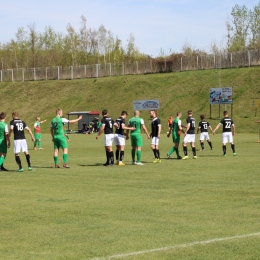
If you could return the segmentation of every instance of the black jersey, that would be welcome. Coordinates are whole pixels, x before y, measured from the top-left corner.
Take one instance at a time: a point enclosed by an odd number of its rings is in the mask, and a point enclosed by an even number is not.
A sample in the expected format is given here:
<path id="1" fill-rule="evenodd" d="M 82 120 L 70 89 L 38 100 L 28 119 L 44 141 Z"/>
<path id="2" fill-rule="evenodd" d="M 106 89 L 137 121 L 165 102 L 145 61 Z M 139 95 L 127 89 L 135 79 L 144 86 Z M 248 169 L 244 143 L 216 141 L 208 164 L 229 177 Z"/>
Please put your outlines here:
<path id="1" fill-rule="evenodd" d="M 186 120 L 187 124 L 191 125 L 190 126 L 188 132 L 187 130 L 187 134 L 195 134 L 195 119 L 192 117 L 188 117 Z"/>
<path id="2" fill-rule="evenodd" d="M 151 125 L 151 129 L 152 131 L 151 136 L 154 137 L 158 137 L 158 133 L 159 127 L 161 124 L 160 119 L 156 117 L 152 120 Z"/>
<path id="3" fill-rule="evenodd" d="M 209 129 L 210 125 L 207 121 L 200 121 L 199 123 L 199 127 L 201 132 L 208 132 L 208 127 Z"/>
<path id="4" fill-rule="evenodd" d="M 25 137 L 24 130 L 27 126 L 24 121 L 23 121 L 19 119 L 13 119 L 10 123 L 11 129 L 13 129 L 14 135 L 14 140 L 20 140 L 25 139 Z"/>
<path id="5" fill-rule="evenodd" d="M 222 124 L 223 126 L 223 133 L 226 132 L 230 132 L 232 131 L 231 127 L 232 127 L 233 124 L 234 126 L 233 120 L 230 118 L 226 117 L 224 118 L 220 121 L 221 126 Z"/>
<path id="6" fill-rule="evenodd" d="M 122 125 L 125 125 L 125 119 L 122 117 L 118 117 L 120 118 L 117 118 L 115 123 L 119 126 L 117 128 L 115 132 L 116 133 L 122 135 L 124 135 L 124 128 L 123 130 Z"/>
<path id="7" fill-rule="evenodd" d="M 102 125 L 106 126 L 104 128 L 104 134 L 113 134 L 113 130 L 114 120 L 112 118 L 105 116 L 104 116 L 101 121 Z"/>

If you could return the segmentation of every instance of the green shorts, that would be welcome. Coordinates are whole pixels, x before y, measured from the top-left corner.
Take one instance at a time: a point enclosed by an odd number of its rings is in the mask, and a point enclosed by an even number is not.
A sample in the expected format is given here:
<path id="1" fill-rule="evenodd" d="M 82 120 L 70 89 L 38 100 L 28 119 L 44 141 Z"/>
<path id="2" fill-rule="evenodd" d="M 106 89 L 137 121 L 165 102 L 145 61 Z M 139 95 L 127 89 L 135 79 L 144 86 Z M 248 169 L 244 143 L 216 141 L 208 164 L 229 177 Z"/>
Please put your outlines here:
<path id="1" fill-rule="evenodd" d="M 129 136 L 131 137 L 131 144 L 132 146 L 141 147 L 143 146 L 143 142 L 142 137 L 139 133 L 138 135 L 133 135 Z"/>
<path id="2" fill-rule="evenodd" d="M 172 134 L 172 137 L 173 143 L 180 143 L 180 136 L 176 134 Z"/>
<path id="3" fill-rule="evenodd" d="M 5 139 L 0 139 L 0 153 L 6 154 L 7 152 L 7 144 Z"/>
<path id="4" fill-rule="evenodd" d="M 54 137 L 53 141 L 54 143 L 54 149 L 58 149 L 60 148 L 65 149 L 63 148 L 68 148 L 68 144 L 66 139 L 64 135 L 60 136 Z"/>
<path id="5" fill-rule="evenodd" d="M 41 135 L 42 137 L 41 133 L 36 134 L 36 132 L 34 135 L 35 141 L 40 141 L 41 139 Z"/>

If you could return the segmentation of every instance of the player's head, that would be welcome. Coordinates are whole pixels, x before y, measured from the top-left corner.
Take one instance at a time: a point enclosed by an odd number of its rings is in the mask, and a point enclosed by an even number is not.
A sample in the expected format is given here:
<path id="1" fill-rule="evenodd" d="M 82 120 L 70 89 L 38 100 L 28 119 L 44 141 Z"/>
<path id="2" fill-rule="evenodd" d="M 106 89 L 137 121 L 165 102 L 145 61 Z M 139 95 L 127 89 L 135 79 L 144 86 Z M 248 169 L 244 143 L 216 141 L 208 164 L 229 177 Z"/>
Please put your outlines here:
<path id="1" fill-rule="evenodd" d="M 13 118 L 18 118 L 18 112 L 13 112 L 12 115 Z"/>
<path id="2" fill-rule="evenodd" d="M 36 121 L 40 121 L 40 117 L 36 117 Z"/>
<path id="3" fill-rule="evenodd" d="M 134 112 L 134 116 L 139 117 L 140 115 L 140 111 L 139 110 L 135 110 Z"/>
<path id="4" fill-rule="evenodd" d="M 181 112 L 177 112 L 176 115 L 178 118 L 181 118 L 182 114 Z"/>
<path id="5" fill-rule="evenodd" d="M 188 116 L 192 116 L 193 113 L 192 110 L 188 110 Z"/>
<path id="6" fill-rule="evenodd" d="M 122 111 L 121 113 L 121 117 L 126 118 L 127 114 L 128 115 L 127 111 Z"/>
<path id="7" fill-rule="evenodd" d="M 156 111 L 154 110 L 150 110 L 149 114 L 151 118 L 155 118 L 156 116 Z"/>
<path id="8" fill-rule="evenodd" d="M 63 113 L 62 109 L 58 108 L 56 111 L 56 115 L 62 117 Z"/>
<path id="9" fill-rule="evenodd" d="M 6 114 L 3 112 L 1 112 L 0 115 L 0 120 L 2 120 L 6 118 Z"/>
<path id="10" fill-rule="evenodd" d="M 103 109 L 105 110 L 102 110 L 102 115 L 105 116 L 108 114 L 108 110 L 107 109 Z"/>
<path id="11" fill-rule="evenodd" d="M 205 119 L 205 115 L 201 115 L 200 117 L 202 121 L 203 120 Z"/>
<path id="12" fill-rule="evenodd" d="M 224 117 L 227 117 L 228 115 L 228 111 L 224 111 L 223 113 Z"/>

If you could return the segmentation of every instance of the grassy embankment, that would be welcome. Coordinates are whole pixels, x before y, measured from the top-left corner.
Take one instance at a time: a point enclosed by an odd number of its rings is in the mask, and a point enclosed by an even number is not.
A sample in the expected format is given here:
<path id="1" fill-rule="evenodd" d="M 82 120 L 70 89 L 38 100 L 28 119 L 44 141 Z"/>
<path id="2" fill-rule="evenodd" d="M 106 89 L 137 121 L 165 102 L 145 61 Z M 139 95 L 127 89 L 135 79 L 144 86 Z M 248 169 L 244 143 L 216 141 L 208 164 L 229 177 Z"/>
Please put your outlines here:
<path id="1" fill-rule="evenodd" d="M 11 119 L 11 112 L 15 110 L 19 111 L 20 117 L 32 126 L 36 116 L 40 115 L 42 119 L 46 118 L 50 121 L 53 118 L 55 109 L 60 107 L 64 110 L 64 114 L 71 111 L 83 111 L 108 109 L 112 117 L 117 117 L 123 109 L 129 111 L 130 116 L 133 111 L 133 100 L 142 99 L 160 99 L 160 108 L 159 115 L 166 129 L 167 119 L 170 114 L 175 115 L 176 111 L 182 111 L 185 118 L 187 109 L 193 109 L 196 120 L 199 121 L 199 115 L 202 113 L 209 117 L 210 113 L 209 96 L 209 89 L 213 87 L 218 87 L 233 86 L 233 116 L 238 132 L 256 132 L 258 128 L 255 124 L 255 111 L 249 107 L 249 102 L 250 98 L 256 98 L 260 97 L 260 67 L 254 67 L 252 68 L 244 68 L 220 70 L 191 71 L 165 74 L 122 76 L 93 79 L 89 79 L 58 81 L 48 81 L 0 83 L 1 103 L 1 110 L 8 113 L 8 120 Z M 219 105 L 212 105 L 212 125 L 216 125 L 219 120 Z M 231 110 L 230 104 L 227 106 L 221 105 L 220 110 L 220 117 L 222 117 L 222 112 L 225 108 Z M 42 124 L 43 132 L 47 132 L 50 124 Z M 146 121 L 149 117 L 147 112 L 143 112 L 142 115 Z"/>

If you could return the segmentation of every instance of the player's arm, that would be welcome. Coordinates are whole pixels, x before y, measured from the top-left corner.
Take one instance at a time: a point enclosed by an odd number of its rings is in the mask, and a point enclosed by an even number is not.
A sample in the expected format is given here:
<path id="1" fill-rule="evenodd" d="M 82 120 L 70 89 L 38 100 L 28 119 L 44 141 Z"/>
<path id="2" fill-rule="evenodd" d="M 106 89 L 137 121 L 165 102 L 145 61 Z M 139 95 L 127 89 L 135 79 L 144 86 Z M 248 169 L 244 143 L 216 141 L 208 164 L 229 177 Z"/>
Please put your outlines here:
<path id="1" fill-rule="evenodd" d="M 190 123 L 188 123 L 186 127 L 186 131 L 184 132 L 185 136 L 190 128 Z"/>
<path id="2" fill-rule="evenodd" d="M 200 125 L 197 129 L 197 134 L 199 134 L 201 128 Z"/>
<path id="3" fill-rule="evenodd" d="M 39 123 L 43 123 L 47 121 L 48 120 L 44 120 Z"/>
<path id="4" fill-rule="evenodd" d="M 50 131 L 52 138 L 52 142 L 54 138 L 54 130 L 51 125 L 50 130 Z"/>
<path id="5" fill-rule="evenodd" d="M 34 125 L 34 129 L 37 130 L 37 124 L 35 123 Z"/>
<path id="6" fill-rule="evenodd" d="M 161 130 L 161 124 L 159 124 L 158 127 L 158 138 L 160 138 Z"/>
<path id="7" fill-rule="evenodd" d="M 125 126 L 125 124 L 122 124 L 122 129 L 125 130 L 135 130 L 136 128 L 135 127 Z"/>
<path id="8" fill-rule="evenodd" d="M 211 131 L 213 135 L 213 130 L 211 126 L 209 124 L 209 128 Z"/>
<path id="9" fill-rule="evenodd" d="M 146 126 L 143 124 L 141 126 L 146 135 L 147 135 L 148 139 L 150 139 L 150 135 L 147 130 Z"/>
<path id="10" fill-rule="evenodd" d="M 102 133 L 103 133 L 105 127 L 105 123 L 104 125 L 103 123 L 99 130 L 98 134 L 97 134 L 96 138 L 97 140 Z"/>
<path id="11" fill-rule="evenodd" d="M 28 126 L 25 127 L 25 128 L 29 133 L 33 142 L 35 141 L 35 139 L 32 133 L 32 132 Z"/>
<path id="12" fill-rule="evenodd" d="M 80 115 L 77 119 L 71 120 L 68 121 L 69 124 L 72 124 L 77 122 L 81 120 L 82 119 L 82 115 Z"/>
<path id="13" fill-rule="evenodd" d="M 213 131 L 213 136 L 217 130 L 218 130 L 221 125 L 221 123 L 219 123 L 215 128 Z"/>
<path id="14" fill-rule="evenodd" d="M 233 137 L 235 134 L 235 125 L 233 123 L 232 126 L 233 132 L 232 130 Z"/>
<path id="15" fill-rule="evenodd" d="M 15 126 L 11 125 L 10 124 L 9 137 L 10 138 L 13 131 L 13 127 Z"/>
<path id="16" fill-rule="evenodd" d="M 7 145 L 8 148 L 10 148 L 10 138 L 7 124 L 5 130 L 5 138 Z"/>
<path id="17" fill-rule="evenodd" d="M 172 124 L 167 135 L 168 138 L 170 136 L 172 132 L 173 124 Z"/>

